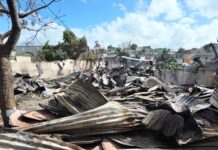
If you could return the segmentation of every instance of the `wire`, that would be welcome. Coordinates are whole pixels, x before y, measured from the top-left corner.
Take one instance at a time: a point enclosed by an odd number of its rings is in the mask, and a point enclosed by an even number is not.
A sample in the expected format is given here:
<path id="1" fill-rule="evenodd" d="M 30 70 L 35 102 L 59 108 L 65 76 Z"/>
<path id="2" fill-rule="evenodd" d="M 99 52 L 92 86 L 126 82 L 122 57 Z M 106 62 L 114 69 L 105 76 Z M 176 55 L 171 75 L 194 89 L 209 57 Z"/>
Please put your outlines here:
<path id="1" fill-rule="evenodd" d="M 58 16 L 49 6 L 47 7 L 50 12 L 56 17 L 54 18 L 58 18 L 56 19 L 60 21 L 59 22 L 67 29 L 70 30 L 70 29 Z M 45 0 L 41 0 L 41 2 L 45 5 L 47 4 L 43 1 Z"/>

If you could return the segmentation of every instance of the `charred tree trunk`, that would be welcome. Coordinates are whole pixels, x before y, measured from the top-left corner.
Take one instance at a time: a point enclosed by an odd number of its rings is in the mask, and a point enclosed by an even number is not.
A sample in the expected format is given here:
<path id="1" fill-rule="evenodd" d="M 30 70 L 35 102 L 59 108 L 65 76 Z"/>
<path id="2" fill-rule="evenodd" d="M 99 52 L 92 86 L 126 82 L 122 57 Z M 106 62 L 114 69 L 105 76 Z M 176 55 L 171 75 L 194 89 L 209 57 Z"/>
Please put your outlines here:
<path id="1" fill-rule="evenodd" d="M 8 33 L 8 37 L 7 41 L 3 44 L 3 39 L 5 38 L 0 39 L 1 40 L 0 45 L 0 102 L 2 117 L 4 125 L 5 126 L 9 126 L 10 119 L 9 117 L 13 111 L 14 110 L 16 109 L 15 99 L 14 95 L 13 80 L 12 70 L 10 60 L 10 55 L 16 44 L 20 36 L 21 30 L 21 26 L 19 18 L 15 0 L 7 0 L 8 7 L 10 11 L 10 15 L 12 24 L 12 28 Z"/>
<path id="2" fill-rule="evenodd" d="M 10 54 L 14 48 L 20 37 L 21 30 L 22 28 L 21 23 L 21 19 L 26 17 L 42 9 L 47 7 L 57 0 L 52 0 L 48 3 L 40 7 L 33 9 L 26 13 L 19 13 L 18 10 L 18 6 L 17 8 L 18 1 L 16 0 L 6 0 L 7 7 L 1 8 L 0 9 L 1 13 L 6 14 L 11 21 L 11 29 L 3 34 L 0 34 L 0 104 L 3 121 L 5 126 L 9 126 L 9 117 L 15 108 L 16 109 L 14 93 L 13 82 L 12 70 L 10 60 Z M 2 42 L 4 41 L 4 38 L 6 42 Z"/>
<path id="3" fill-rule="evenodd" d="M 9 115 L 16 109 L 14 93 L 13 86 L 13 79 L 11 65 L 10 61 L 9 56 L 0 55 L 0 101 L 2 117 L 3 121 L 5 126 L 9 126 Z"/>

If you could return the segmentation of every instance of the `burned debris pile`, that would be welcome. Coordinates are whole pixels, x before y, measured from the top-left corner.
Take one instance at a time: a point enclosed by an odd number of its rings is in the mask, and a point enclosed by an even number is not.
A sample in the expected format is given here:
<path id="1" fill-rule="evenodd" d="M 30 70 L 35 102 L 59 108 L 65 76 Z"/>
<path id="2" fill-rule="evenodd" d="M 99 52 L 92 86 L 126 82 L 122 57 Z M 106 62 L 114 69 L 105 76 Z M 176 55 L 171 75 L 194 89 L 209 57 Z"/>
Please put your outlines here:
<path id="1" fill-rule="evenodd" d="M 181 86 L 164 83 L 149 74 L 148 71 L 143 71 L 138 68 L 125 69 L 121 67 L 110 70 L 106 68 L 99 68 L 96 72 L 84 73 L 75 73 L 63 78 L 48 81 L 40 79 L 35 79 L 25 75 L 17 74 L 15 77 L 15 95 L 27 94 L 29 92 L 34 92 L 42 97 L 51 97 L 47 104 L 39 104 L 42 109 L 22 113 L 16 119 L 25 123 L 12 124 L 17 132 L 9 133 L 1 132 L 0 138 L 7 139 L 14 138 L 22 143 L 19 139 L 28 135 L 28 139 L 32 138 L 37 139 L 38 143 L 33 143 L 32 146 L 39 144 L 42 148 L 55 149 L 67 149 L 68 147 L 74 149 L 100 149 L 135 148 L 173 148 L 180 147 L 184 148 L 201 147 L 218 147 L 217 139 L 218 133 L 218 87 L 212 89 L 197 85 L 191 85 Z M 58 142 L 54 147 L 42 144 L 44 143 L 55 142 L 49 138 L 54 137 Z M 24 148 L 26 143 L 23 143 Z M 35 142 L 30 140 L 29 142 Z"/>
<path id="2" fill-rule="evenodd" d="M 41 136 L 36 134 L 30 133 L 21 132 L 17 132 L 14 130 L 7 130 L 1 129 L 0 136 L 0 141 L 1 149 L 7 149 L 22 150 L 26 149 L 31 150 L 37 150 L 35 149 L 42 150 L 82 150 L 84 149 L 74 144 L 68 143 L 54 138 L 50 138 L 45 136 Z"/>

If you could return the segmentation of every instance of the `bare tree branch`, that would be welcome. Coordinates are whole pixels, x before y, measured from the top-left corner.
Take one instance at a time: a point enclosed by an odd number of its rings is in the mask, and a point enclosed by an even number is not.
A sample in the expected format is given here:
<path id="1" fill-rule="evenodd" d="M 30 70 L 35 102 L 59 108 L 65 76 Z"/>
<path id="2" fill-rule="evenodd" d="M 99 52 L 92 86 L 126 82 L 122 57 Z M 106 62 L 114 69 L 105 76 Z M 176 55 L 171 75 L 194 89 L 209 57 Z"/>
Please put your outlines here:
<path id="1" fill-rule="evenodd" d="M 0 12 L 0 13 L 4 13 L 5 14 L 10 15 L 10 14 L 9 10 L 5 9 L 2 9 L 1 7 Z"/>
<path id="2" fill-rule="evenodd" d="M 55 22 L 55 20 L 56 20 L 64 16 L 64 15 L 62 16 L 54 16 L 57 17 L 53 19 L 46 23 L 42 25 L 41 24 L 39 28 L 37 28 L 33 27 L 33 29 L 30 25 L 29 27 L 27 22 L 27 24 L 23 23 L 21 23 L 21 29 L 25 29 L 31 32 L 35 32 L 35 34 L 33 36 L 29 37 L 26 43 L 27 44 L 31 44 L 35 42 L 35 41 L 39 41 L 37 39 L 37 37 L 39 33 L 44 34 L 44 36 L 46 36 L 45 33 L 41 32 L 43 31 L 46 32 L 46 30 L 51 29 L 56 29 L 53 27 L 49 25 Z M 3 44 L 3 40 L 9 37 L 12 32 L 12 29 L 11 29 L 6 32 L 2 34 L 0 34 L 0 44 Z M 41 18 L 39 18 L 38 21 L 41 22 Z M 34 26 L 33 23 L 32 26 Z M 35 17 L 37 17 L 36 15 Z"/>
<path id="3" fill-rule="evenodd" d="M 32 10 L 26 13 L 18 13 L 19 17 L 20 18 L 24 18 L 38 11 L 47 7 L 53 3 L 58 1 L 60 0 L 53 0 L 48 3 L 42 6 Z M 4 13 L 5 14 L 10 15 L 10 11 L 6 9 L 0 9 L 0 13 Z"/>
<path id="4" fill-rule="evenodd" d="M 11 30 L 8 31 L 3 34 L 1 34 L 1 36 L 2 40 L 3 40 L 8 37 L 11 33 Z"/>
<path id="5" fill-rule="evenodd" d="M 34 43 L 35 40 L 37 40 L 37 36 L 40 32 L 41 34 L 43 30 L 44 32 L 49 29 L 56 29 L 53 27 L 49 25 L 53 23 L 53 21 L 49 21 L 51 22 L 48 22 L 43 25 L 42 25 L 38 28 L 37 29 L 28 27 L 29 26 L 22 26 L 22 29 L 25 29 L 31 32 L 35 32 L 35 34 L 29 38 L 31 40 L 27 42 L 25 43 L 28 44 Z"/>
<path id="6" fill-rule="evenodd" d="M 17 3 L 13 0 L 7 0 L 8 7 L 10 11 L 11 21 L 12 19 L 12 27 L 11 34 L 10 34 L 8 39 L 5 44 L 8 48 L 10 50 L 12 50 L 16 44 L 20 36 L 21 30 L 21 26 L 19 18 L 17 9 L 16 4 Z M 9 52 L 10 54 L 10 51 Z"/>
<path id="7" fill-rule="evenodd" d="M 36 3 L 36 0 L 29 0 L 30 2 L 30 6 L 24 5 L 27 6 L 26 13 L 19 14 L 19 8 L 21 8 L 21 5 L 19 5 L 19 0 L 0 0 L 0 15 L 8 15 L 7 19 L 11 20 L 11 26 L 10 24 L 11 30 L 2 34 L 0 34 L 0 99 L 1 97 L 0 103 L 1 103 L 0 107 L 3 121 L 5 126 L 9 127 L 11 118 L 10 119 L 10 114 L 13 113 L 16 108 L 16 106 L 13 87 L 13 75 L 10 60 L 10 54 L 11 52 L 14 48 L 20 37 L 21 31 L 25 22 L 21 23 L 25 19 L 21 19 L 30 15 L 31 16 L 27 19 L 31 19 L 32 21 L 36 21 L 32 18 L 30 17 L 38 17 L 37 11 L 39 10 L 47 7 L 52 3 L 59 0 L 48 0 L 51 2 L 47 4 L 42 0 L 40 1 L 44 4 L 37 5 L 40 3 Z M 8 39 L 3 42 L 3 37 Z M 35 29 L 34 23 L 31 22 L 34 27 Z M 45 25 L 45 28 L 47 28 L 47 25 Z M 37 34 L 40 31 L 36 31 Z M 38 7 L 38 6 L 42 6 L 43 7 Z M 8 7 L 3 7 L 6 6 Z"/>
<path id="8" fill-rule="evenodd" d="M 23 14 L 19 14 L 20 19 L 21 18 L 24 18 L 34 13 L 35 12 L 36 12 L 42 9 L 47 7 L 52 4 L 52 3 L 58 1 L 56 0 L 52 0 L 52 1 L 46 4 L 45 5 L 38 8 L 34 9 L 27 13 Z"/>

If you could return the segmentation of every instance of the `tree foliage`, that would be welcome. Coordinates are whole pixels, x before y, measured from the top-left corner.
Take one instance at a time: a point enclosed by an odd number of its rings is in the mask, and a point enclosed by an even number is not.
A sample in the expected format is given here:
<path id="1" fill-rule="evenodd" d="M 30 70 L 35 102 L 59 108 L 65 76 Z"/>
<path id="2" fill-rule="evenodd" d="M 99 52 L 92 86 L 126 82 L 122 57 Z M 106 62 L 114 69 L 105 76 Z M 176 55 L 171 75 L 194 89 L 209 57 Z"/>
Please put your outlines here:
<path id="1" fill-rule="evenodd" d="M 82 60 L 85 60 L 89 62 L 96 62 L 98 60 L 98 56 L 94 53 L 92 52 L 88 52 L 84 54 L 82 58 L 84 59 Z"/>
<path id="2" fill-rule="evenodd" d="M 107 50 L 110 51 L 117 49 L 111 45 L 108 45 Z"/>
<path id="3" fill-rule="evenodd" d="M 49 41 L 47 41 L 44 46 L 43 45 L 42 51 L 38 52 L 36 56 L 37 57 L 33 59 L 36 61 L 51 61 L 62 60 L 64 59 L 64 55 L 55 47 L 57 46 L 53 46 L 49 45 Z"/>
<path id="4" fill-rule="evenodd" d="M 73 32 L 69 30 L 65 30 L 63 33 L 63 42 L 58 44 L 59 45 L 53 46 L 49 45 L 49 42 L 46 42 L 43 48 L 42 52 L 38 53 L 37 58 L 38 60 L 51 61 L 61 60 L 69 58 L 70 59 L 78 59 L 80 55 L 81 54 L 88 50 L 88 47 L 86 37 L 84 36 L 81 38 L 77 38 L 77 37 Z"/>
<path id="5" fill-rule="evenodd" d="M 97 50 L 101 48 L 101 46 L 98 41 L 95 41 L 94 49 Z"/>
<path id="6" fill-rule="evenodd" d="M 174 58 L 169 55 L 171 54 L 169 54 L 171 50 L 167 48 L 158 48 L 160 49 L 156 49 L 158 50 L 160 54 L 159 55 L 156 59 L 156 60 L 158 64 L 158 68 L 161 69 L 176 69 L 180 67 L 182 65 L 178 64 L 178 63 Z"/>
<path id="7" fill-rule="evenodd" d="M 160 54 L 156 59 L 157 61 L 161 61 L 166 62 L 169 58 L 170 60 L 169 52 L 172 50 L 165 48 L 161 48 L 163 49 L 159 49 L 160 53 Z"/>
<path id="8" fill-rule="evenodd" d="M 67 54 L 68 58 L 73 59 L 77 59 L 80 55 L 81 54 L 89 49 L 87 44 L 87 40 L 85 36 L 84 36 L 81 38 L 77 38 L 77 37 L 73 32 L 69 30 L 65 30 L 63 33 L 63 38 L 64 42 L 59 44 L 58 47 L 62 50 Z"/>
<path id="9" fill-rule="evenodd" d="M 77 37 L 76 36 L 71 30 L 67 29 L 63 32 L 63 39 L 64 43 L 70 44 L 69 43 L 73 44 L 73 43 L 77 42 Z"/>
<path id="10" fill-rule="evenodd" d="M 180 65 L 182 64 L 180 64 L 174 59 L 169 59 L 165 62 L 160 64 L 158 68 L 161 69 L 177 69 L 182 66 Z"/>
<path id="11" fill-rule="evenodd" d="M 132 50 L 136 50 L 137 48 L 137 44 L 133 43 L 130 47 Z"/>
<path id="12" fill-rule="evenodd" d="M 181 47 L 181 48 L 178 49 L 178 53 L 182 53 L 181 54 L 185 51 L 185 49 Z"/>
<path id="13" fill-rule="evenodd" d="M 130 56 L 128 52 L 124 50 L 122 50 L 119 46 L 117 49 L 116 47 L 116 52 L 117 56 Z"/>

